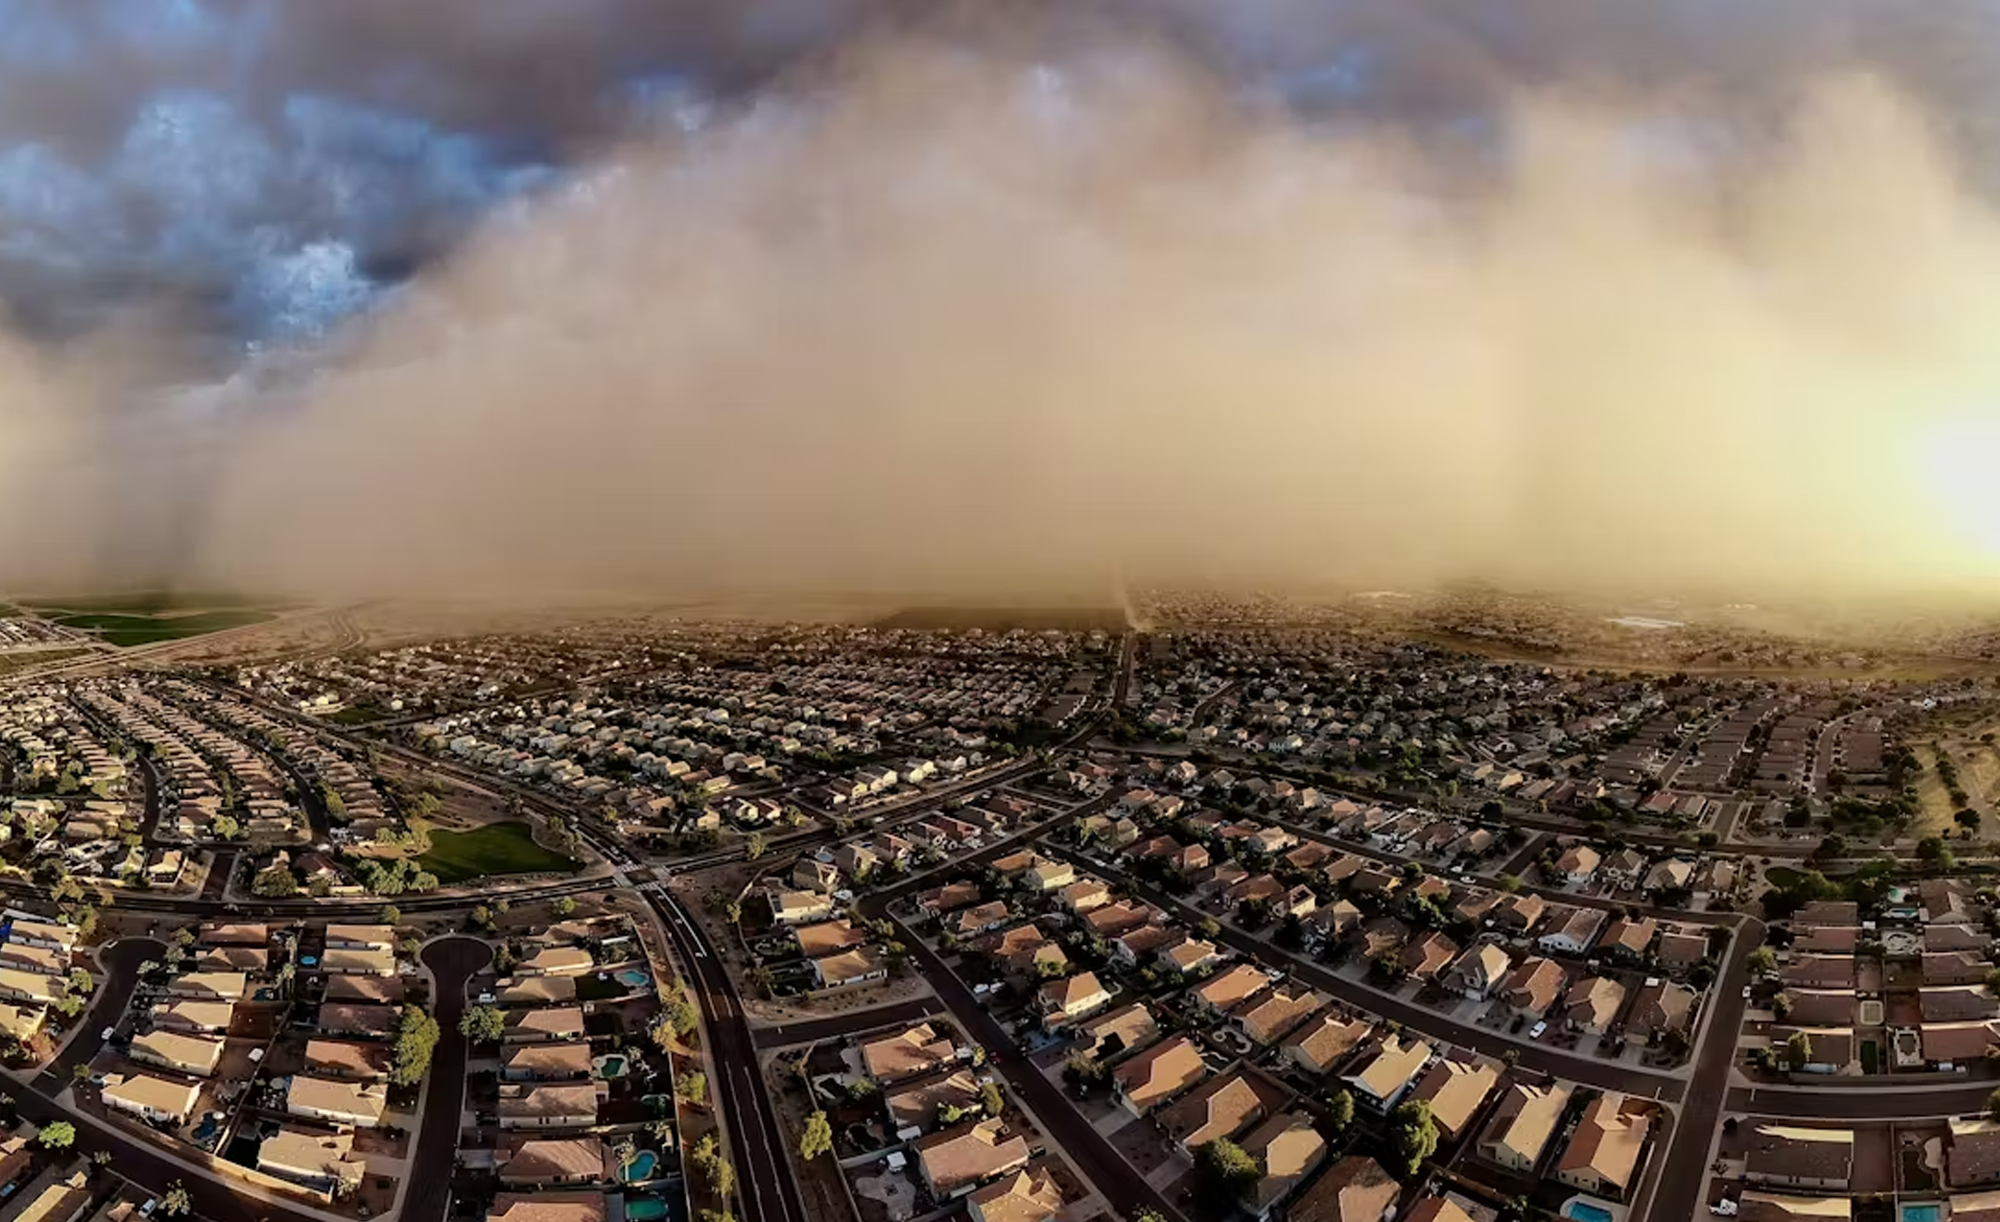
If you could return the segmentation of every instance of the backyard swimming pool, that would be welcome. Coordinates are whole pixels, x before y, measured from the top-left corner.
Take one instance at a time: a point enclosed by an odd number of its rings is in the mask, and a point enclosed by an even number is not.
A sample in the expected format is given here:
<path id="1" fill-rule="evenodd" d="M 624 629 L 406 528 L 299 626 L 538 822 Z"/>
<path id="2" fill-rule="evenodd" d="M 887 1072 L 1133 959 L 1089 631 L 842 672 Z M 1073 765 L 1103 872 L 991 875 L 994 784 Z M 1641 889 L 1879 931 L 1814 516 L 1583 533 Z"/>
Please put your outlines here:
<path id="1" fill-rule="evenodd" d="M 666 1216 L 667 1208 L 664 1202 L 658 1198 L 647 1196 L 627 1197 L 625 1204 L 625 1217 L 633 1222 L 656 1222 Z"/>
<path id="2" fill-rule="evenodd" d="M 647 972 L 636 969 L 625 969 L 616 973 L 616 979 L 621 983 L 634 988 L 643 987 L 650 983 L 650 977 Z"/>
<path id="3" fill-rule="evenodd" d="M 1607 1209 L 1579 1198 L 1573 1198 L 1562 1207 L 1564 1216 L 1578 1222 L 1613 1222 L 1614 1215 Z"/>
<path id="4" fill-rule="evenodd" d="M 603 1079 L 610 1079 L 622 1077 L 627 1073 L 627 1059 L 621 1055 L 608 1055 L 597 1059 L 594 1065 L 597 1076 Z"/>
<path id="5" fill-rule="evenodd" d="M 658 1156 L 654 1151 L 643 1150 L 637 1152 L 631 1165 L 623 1170 L 622 1177 L 624 1181 L 630 1183 L 641 1182 L 651 1178 L 658 1163 Z"/>
<path id="6" fill-rule="evenodd" d="M 1903 1204 L 1900 1208 L 1900 1222 L 1937 1222 L 1940 1215 L 1939 1204 L 1926 1202 Z"/>

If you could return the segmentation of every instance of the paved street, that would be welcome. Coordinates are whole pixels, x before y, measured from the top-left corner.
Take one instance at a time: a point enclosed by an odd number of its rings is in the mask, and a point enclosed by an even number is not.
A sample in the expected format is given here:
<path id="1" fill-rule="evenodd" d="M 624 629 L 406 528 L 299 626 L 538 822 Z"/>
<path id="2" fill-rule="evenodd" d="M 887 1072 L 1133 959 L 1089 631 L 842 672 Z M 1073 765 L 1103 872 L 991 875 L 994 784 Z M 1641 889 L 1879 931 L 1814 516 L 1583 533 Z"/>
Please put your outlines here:
<path id="1" fill-rule="evenodd" d="M 702 1012 L 715 1071 L 711 1087 L 730 1140 L 729 1149 L 737 1170 L 743 1218 L 760 1222 L 809 1222 L 791 1165 L 788 1144 L 763 1086 L 753 1038 L 733 982 L 699 927 L 684 914 L 673 896 L 649 890 L 647 895 L 687 972 L 687 983 Z"/>
<path id="2" fill-rule="evenodd" d="M 753 1029 L 758 1045 L 769 1048 L 843 1038 L 851 1034 L 893 1024 L 908 1024 L 943 1013 L 946 1008 L 940 999 L 926 996 L 891 1005 L 871 1008 L 831 1017 Z"/>
<path id="3" fill-rule="evenodd" d="M 436 982 L 432 1009 L 441 1031 L 434 1054 L 414 1154 L 410 1161 L 401 1214 L 402 1222 L 441 1222 L 449 1209 L 452 1175 L 460 1133 L 469 1043 L 459 1032 L 459 1022 L 466 1009 L 466 985 L 492 961 L 492 949 L 484 942 L 468 937 L 445 937 L 425 947 L 422 958 Z"/>

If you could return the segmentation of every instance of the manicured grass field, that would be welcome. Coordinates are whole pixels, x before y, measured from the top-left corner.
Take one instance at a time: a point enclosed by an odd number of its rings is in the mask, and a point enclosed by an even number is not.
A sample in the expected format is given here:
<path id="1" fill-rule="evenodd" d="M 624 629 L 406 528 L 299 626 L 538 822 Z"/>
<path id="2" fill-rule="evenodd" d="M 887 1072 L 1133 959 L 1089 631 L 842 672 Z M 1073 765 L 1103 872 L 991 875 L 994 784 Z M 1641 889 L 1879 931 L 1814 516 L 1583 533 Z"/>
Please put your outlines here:
<path id="1" fill-rule="evenodd" d="M 121 648 L 184 639 L 267 622 L 276 617 L 271 612 L 252 610 L 229 610 L 194 614 L 158 616 L 89 613 L 56 615 L 53 621 L 64 627 L 93 633 L 107 643 Z"/>
<path id="2" fill-rule="evenodd" d="M 509 821 L 486 825 L 466 832 L 431 831 L 431 850 L 418 859 L 420 867 L 436 875 L 443 884 L 450 885 L 486 876 L 543 872 L 570 872 L 577 869 L 578 862 L 535 843 L 530 825 L 524 821 Z"/>

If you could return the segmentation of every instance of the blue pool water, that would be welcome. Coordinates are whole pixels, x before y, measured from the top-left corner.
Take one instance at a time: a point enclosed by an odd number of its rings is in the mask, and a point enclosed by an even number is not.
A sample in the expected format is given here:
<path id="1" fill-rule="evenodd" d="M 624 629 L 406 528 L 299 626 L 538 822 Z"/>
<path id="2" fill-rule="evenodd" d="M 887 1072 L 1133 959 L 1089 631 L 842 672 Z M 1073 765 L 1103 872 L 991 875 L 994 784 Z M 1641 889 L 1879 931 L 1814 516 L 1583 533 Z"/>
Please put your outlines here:
<path id="1" fill-rule="evenodd" d="M 1937 1222 L 1940 1213 L 1939 1206 L 1935 1203 L 1911 1203 L 1900 1206 L 1900 1222 Z"/>
<path id="2" fill-rule="evenodd" d="M 667 1210 L 665 1203 L 658 1198 L 644 1196 L 640 1197 L 627 1197 L 625 1204 L 625 1217 L 632 1222 L 656 1222 L 666 1216 Z"/>
<path id="3" fill-rule="evenodd" d="M 627 969 L 616 972 L 616 978 L 619 982 L 631 987 L 642 987 L 650 983 L 650 976 L 644 971 L 636 969 Z"/>
<path id="4" fill-rule="evenodd" d="M 595 1064 L 597 1076 L 607 1080 L 625 1076 L 627 1069 L 626 1057 L 614 1054 L 598 1058 Z"/>
<path id="5" fill-rule="evenodd" d="M 1578 1222 L 1612 1222 L 1613 1216 L 1609 1211 L 1597 1205 L 1582 1200 L 1572 1200 L 1563 1209 L 1565 1216 Z"/>
<path id="6" fill-rule="evenodd" d="M 658 1163 L 658 1155 L 652 1151 L 638 1151 L 632 1164 L 622 1175 L 626 1182 L 641 1182 L 650 1179 Z"/>

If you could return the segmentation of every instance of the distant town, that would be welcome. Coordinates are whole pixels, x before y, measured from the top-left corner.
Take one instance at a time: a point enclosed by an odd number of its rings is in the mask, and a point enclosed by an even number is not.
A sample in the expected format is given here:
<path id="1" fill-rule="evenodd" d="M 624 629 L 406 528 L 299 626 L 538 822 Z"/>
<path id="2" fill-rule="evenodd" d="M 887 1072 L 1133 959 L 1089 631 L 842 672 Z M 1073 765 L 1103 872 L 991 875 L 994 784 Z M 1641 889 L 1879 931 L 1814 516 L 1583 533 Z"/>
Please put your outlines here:
<path id="1" fill-rule="evenodd" d="M 0 618 L 0 1058 L 16 1081 L 0 1099 L 0 1218 L 566 1222 L 1230 1222 L 1671 1222 L 1696 1217 L 1927 1222 L 2000 1220 L 1999 673 L 1980 633 L 1913 632 L 1864 642 L 1682 606 L 1595 610 L 1490 593 L 1291 601 L 1155 594 L 1120 612 L 925 610 L 871 618 L 621 611 L 471 628 L 394 609 L 25 599 Z"/>

